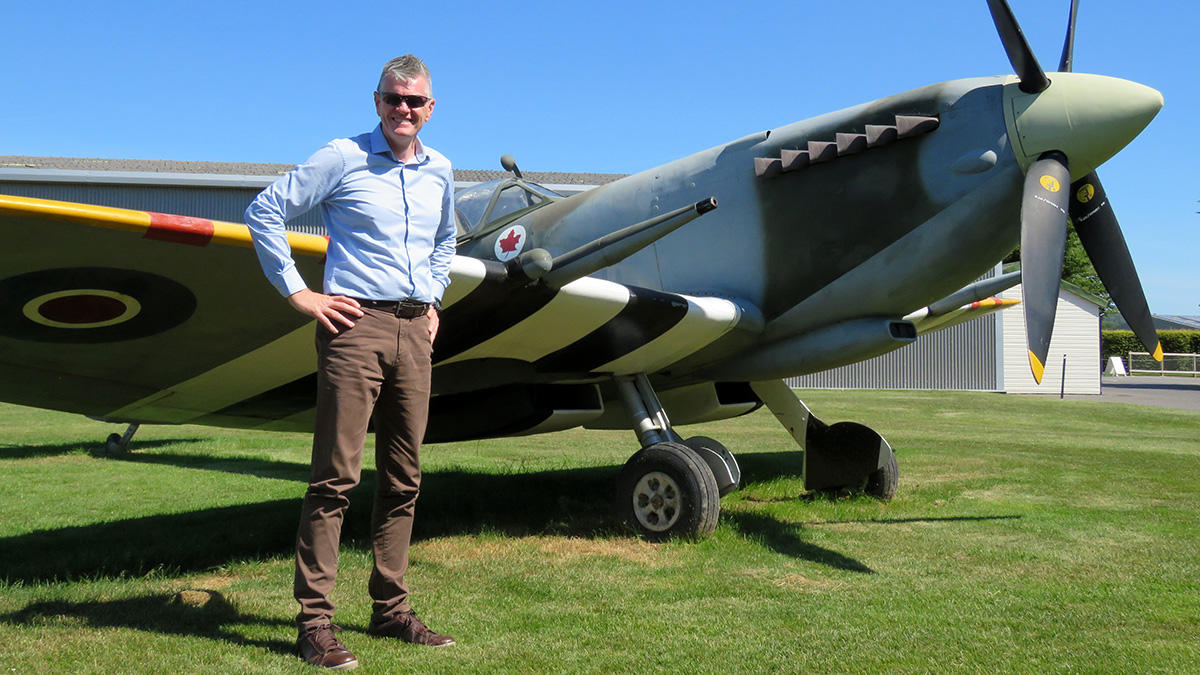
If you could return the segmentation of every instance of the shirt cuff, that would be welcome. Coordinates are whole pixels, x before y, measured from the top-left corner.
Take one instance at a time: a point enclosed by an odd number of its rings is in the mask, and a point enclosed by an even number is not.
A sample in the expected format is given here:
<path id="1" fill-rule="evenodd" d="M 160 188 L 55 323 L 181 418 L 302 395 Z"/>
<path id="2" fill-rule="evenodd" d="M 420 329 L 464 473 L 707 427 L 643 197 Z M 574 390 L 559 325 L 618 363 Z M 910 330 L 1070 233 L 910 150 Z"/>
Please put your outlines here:
<path id="1" fill-rule="evenodd" d="M 276 288 L 284 297 L 288 297 L 309 287 L 295 267 L 283 273 L 273 281 Z"/>

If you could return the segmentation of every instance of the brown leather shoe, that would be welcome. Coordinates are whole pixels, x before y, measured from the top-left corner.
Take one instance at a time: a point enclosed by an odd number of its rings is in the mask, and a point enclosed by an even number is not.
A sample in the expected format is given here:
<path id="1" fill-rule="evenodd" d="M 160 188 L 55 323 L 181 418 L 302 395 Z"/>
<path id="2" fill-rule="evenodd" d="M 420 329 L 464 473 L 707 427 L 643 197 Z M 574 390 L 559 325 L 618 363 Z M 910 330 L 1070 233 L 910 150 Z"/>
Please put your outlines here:
<path id="1" fill-rule="evenodd" d="M 300 629 L 297 644 L 297 648 L 302 658 L 311 665 L 338 670 L 352 670 L 357 668 L 359 664 L 356 658 L 333 633 L 342 631 L 340 627 L 330 624 L 325 624 L 318 626 Z"/>
<path id="2" fill-rule="evenodd" d="M 446 646 L 455 644 L 455 640 L 451 637 L 433 632 L 411 610 L 389 620 L 381 621 L 373 617 L 368 630 L 369 634 L 378 637 L 394 637 L 409 643 L 433 646 Z"/>

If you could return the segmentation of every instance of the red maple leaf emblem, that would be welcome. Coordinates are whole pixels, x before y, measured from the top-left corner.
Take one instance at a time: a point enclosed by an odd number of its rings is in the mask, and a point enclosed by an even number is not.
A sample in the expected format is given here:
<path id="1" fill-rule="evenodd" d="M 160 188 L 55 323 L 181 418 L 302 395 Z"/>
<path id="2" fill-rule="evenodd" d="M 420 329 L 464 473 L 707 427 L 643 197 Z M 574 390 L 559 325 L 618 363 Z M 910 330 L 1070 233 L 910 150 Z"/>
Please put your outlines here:
<path id="1" fill-rule="evenodd" d="M 521 237 L 517 234 L 515 230 L 511 230 L 507 236 L 499 240 L 501 251 L 506 253 L 511 252 L 516 250 L 517 245 L 520 241 Z"/>

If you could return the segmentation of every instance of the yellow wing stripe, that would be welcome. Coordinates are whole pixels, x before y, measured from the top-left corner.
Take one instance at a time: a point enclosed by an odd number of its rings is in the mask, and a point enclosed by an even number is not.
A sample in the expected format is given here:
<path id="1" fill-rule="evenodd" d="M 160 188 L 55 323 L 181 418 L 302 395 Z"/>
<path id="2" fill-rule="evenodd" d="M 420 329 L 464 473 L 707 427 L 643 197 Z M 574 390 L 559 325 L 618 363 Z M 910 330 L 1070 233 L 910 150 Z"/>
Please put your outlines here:
<path id="1" fill-rule="evenodd" d="M 27 216 L 34 215 L 56 220 L 80 223 L 115 229 L 131 231 L 144 231 L 149 228 L 151 220 L 150 214 L 142 211 L 40 199 L 0 195 L 0 213 L 17 216 Z"/>
<path id="2" fill-rule="evenodd" d="M 141 233 L 152 238 L 171 239 L 162 232 L 188 235 L 190 242 L 249 247 L 253 245 L 248 227 L 242 224 L 152 213 L 144 211 L 31 198 L 0 195 L 0 214 L 16 216 L 34 216 L 96 227 Z M 293 253 L 313 257 L 324 257 L 327 247 L 327 239 L 321 236 L 302 233 L 289 232 L 287 237 Z M 197 225 L 212 230 L 198 235 Z"/>

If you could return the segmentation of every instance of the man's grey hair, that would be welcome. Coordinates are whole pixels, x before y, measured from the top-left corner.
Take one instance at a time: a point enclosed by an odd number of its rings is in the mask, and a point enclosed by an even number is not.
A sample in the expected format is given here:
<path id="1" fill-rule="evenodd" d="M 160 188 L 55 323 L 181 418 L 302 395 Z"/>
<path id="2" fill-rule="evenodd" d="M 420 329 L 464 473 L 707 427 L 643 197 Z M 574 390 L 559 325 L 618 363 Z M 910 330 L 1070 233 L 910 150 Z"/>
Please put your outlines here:
<path id="1" fill-rule="evenodd" d="M 386 63 L 382 70 L 376 91 L 381 91 L 384 85 L 384 81 L 389 73 L 393 75 L 404 84 L 421 77 L 425 78 L 427 85 L 426 96 L 432 96 L 432 82 L 428 68 L 421 59 L 411 54 L 407 54 L 392 59 Z"/>

